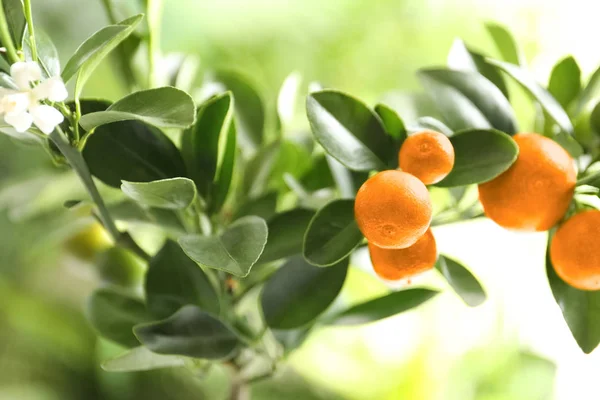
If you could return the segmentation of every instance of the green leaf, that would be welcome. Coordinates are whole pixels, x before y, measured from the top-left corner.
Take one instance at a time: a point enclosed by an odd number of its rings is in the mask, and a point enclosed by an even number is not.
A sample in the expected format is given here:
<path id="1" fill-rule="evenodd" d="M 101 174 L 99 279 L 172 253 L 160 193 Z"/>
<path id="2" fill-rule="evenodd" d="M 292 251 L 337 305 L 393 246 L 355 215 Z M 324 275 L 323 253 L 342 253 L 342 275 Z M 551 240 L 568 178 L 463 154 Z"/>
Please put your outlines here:
<path id="1" fill-rule="evenodd" d="M 163 87 L 135 92 L 121 99 L 110 106 L 104 111 L 90 113 L 83 116 L 80 120 L 80 125 L 88 131 L 97 127 L 115 122 L 133 120 L 137 120 L 154 126 L 166 128 L 185 128 L 194 123 L 194 104 L 192 98 L 184 91 L 171 87 Z"/>
<path id="2" fill-rule="evenodd" d="M 227 130 L 231 122 L 231 117 L 233 110 L 233 98 L 230 91 L 209 99 L 198 108 L 195 124 L 183 133 L 182 142 L 182 150 L 191 176 L 197 186 L 200 193 L 206 197 L 209 193 L 216 174 L 219 155 L 219 144 L 222 133 Z"/>
<path id="3" fill-rule="evenodd" d="M 558 101 L 545 89 L 536 82 L 534 77 L 527 71 L 515 65 L 495 60 L 487 60 L 494 65 L 509 75 L 533 96 L 540 104 L 554 122 L 565 132 L 571 134 L 573 133 L 573 127 L 569 117 Z"/>
<path id="4" fill-rule="evenodd" d="M 240 218 L 244 216 L 253 215 L 260 217 L 267 220 L 274 216 L 277 204 L 277 193 L 271 192 L 257 198 L 248 200 L 239 207 L 239 209 L 235 212 L 234 219 Z M 269 227 L 269 233 L 271 230 Z"/>
<path id="5" fill-rule="evenodd" d="M 461 70 L 474 72 L 478 72 L 495 85 L 504 95 L 508 100 L 509 96 L 507 87 L 503 77 L 496 68 L 488 63 L 483 55 L 470 49 L 468 49 L 463 41 L 459 39 L 455 39 L 448 56 L 448 67 L 455 70 Z"/>
<path id="6" fill-rule="evenodd" d="M 61 75 L 62 79 L 67 82 L 79 71 L 77 86 L 81 88 L 94 70 L 107 55 L 132 33 L 143 17 L 144 15 L 140 14 L 124 20 L 115 25 L 110 25 L 103 28 L 96 32 L 81 44 L 67 63 L 64 68 Z"/>
<path id="7" fill-rule="evenodd" d="M 21 49 L 26 25 L 26 19 L 24 13 L 23 3 L 22 0 L 3 0 L 3 9 L 11 38 L 13 43 L 18 50 Z"/>
<path id="8" fill-rule="evenodd" d="M 518 154 L 518 146 L 510 136 L 502 132 L 494 130 L 468 130 L 456 133 L 450 140 L 455 150 L 455 164 L 449 175 L 436 185 L 443 187 L 449 187 L 483 183 L 489 181 L 508 169 L 516 161 Z"/>
<path id="9" fill-rule="evenodd" d="M 395 292 L 351 307 L 334 315 L 327 318 L 325 323 L 336 325 L 356 325 L 369 323 L 390 317 L 414 308 L 434 297 L 438 292 L 433 290 L 421 288 L 415 288 Z"/>
<path id="10" fill-rule="evenodd" d="M 329 171 L 333 179 L 341 197 L 342 198 L 350 199 L 355 197 L 357 189 L 356 189 L 354 180 L 353 173 L 333 157 L 326 155 L 326 159 L 329 166 Z M 355 171 L 354 174 L 358 174 Z"/>
<path id="11" fill-rule="evenodd" d="M 38 61 L 45 76 L 47 77 L 60 76 L 60 63 L 58 53 L 56 48 L 50 37 L 42 30 L 36 29 L 35 33 L 35 37 L 37 49 Z M 27 38 L 24 42 L 23 50 L 25 55 L 26 60 L 31 61 L 32 58 L 30 42 Z"/>
<path id="12" fill-rule="evenodd" d="M 261 96 L 256 88 L 251 84 L 247 78 L 240 74 L 232 71 L 218 71 L 214 78 L 232 92 L 235 98 L 235 109 L 240 137 L 240 142 L 243 147 L 248 147 L 254 150 L 260 147 L 263 141 L 265 126 L 265 110 Z"/>
<path id="13" fill-rule="evenodd" d="M 223 233 L 212 236 L 188 235 L 179 239 L 179 244 L 188 256 L 195 262 L 204 267 L 218 269 L 242 277 L 247 276 L 251 268 L 257 261 L 264 250 L 267 239 L 268 231 L 266 222 L 261 218 L 254 216 L 248 216 L 240 219 L 229 225 Z"/>
<path id="14" fill-rule="evenodd" d="M 549 250 L 546 251 L 546 271 L 551 289 L 555 299 L 561 310 L 564 318 L 574 338 L 584 353 L 588 354 L 592 352 L 600 342 L 600 291 L 584 291 L 574 288 L 563 281 L 555 272 L 550 259 Z"/>
<path id="15" fill-rule="evenodd" d="M 575 106 L 573 115 L 576 116 L 580 114 L 584 110 L 588 104 L 598 96 L 598 90 L 600 87 L 600 67 L 598 67 L 591 76 L 581 92 L 578 97 Z"/>
<path id="16" fill-rule="evenodd" d="M 242 183 L 243 191 L 250 199 L 256 198 L 263 195 L 267 188 L 270 177 L 280 151 L 280 143 L 282 142 L 277 141 L 262 148 L 251 158 L 245 166 L 243 181 Z"/>
<path id="17" fill-rule="evenodd" d="M 304 238 L 303 255 L 309 263 L 319 266 L 327 266 L 332 265 L 347 257 L 360 243 L 363 237 L 354 218 L 354 199 L 343 199 L 341 200 L 336 200 L 326 205 L 318 211 L 312 219 L 308 227 Z"/>
<path id="18" fill-rule="evenodd" d="M 168 318 L 161 321 L 138 325 L 134 329 L 135 334 L 141 343 L 154 353 L 177 355 L 206 359 L 224 359 L 231 355 L 239 343 L 236 334 L 225 323 L 195 306 L 187 305 Z"/>
<path id="19" fill-rule="evenodd" d="M 572 103 L 581 91 L 581 71 L 576 61 L 571 55 L 559 61 L 553 68 L 548 85 L 548 90 L 550 93 L 561 105 L 565 110 Z"/>
<path id="20" fill-rule="evenodd" d="M 486 298 L 486 294 L 483 288 L 475 276 L 464 266 L 452 259 L 440 254 L 436 267 L 448 282 L 453 289 L 468 306 L 475 307 L 483 303 Z"/>
<path id="21" fill-rule="evenodd" d="M 126 195 L 135 201 L 145 206 L 150 207 L 178 210 L 183 210 L 192 205 L 196 198 L 196 189 L 193 181 L 187 178 L 171 178 L 169 179 L 160 180 L 149 182 L 133 182 L 123 181 L 121 188 Z"/>
<path id="22" fill-rule="evenodd" d="M 179 245 L 175 242 L 168 240 L 157 254 L 150 260 L 145 285 L 146 297 L 149 311 L 158 318 L 165 318 L 171 315 L 185 305 L 195 305 L 208 312 L 218 315 L 220 311 L 220 303 L 218 295 L 205 272 L 183 252 Z"/>
<path id="23" fill-rule="evenodd" d="M 559 144 L 575 159 L 581 156 L 584 152 L 584 150 L 575 137 L 561 131 L 554 136 L 554 140 Z"/>
<path id="24" fill-rule="evenodd" d="M 132 332 L 132 328 L 136 325 L 150 320 L 144 303 L 138 299 L 110 289 L 99 289 L 93 293 L 88 303 L 87 312 L 87 316 L 95 330 L 102 336 L 126 347 L 134 347 L 140 344 Z"/>
<path id="25" fill-rule="evenodd" d="M 301 327 L 309 323 L 315 319 L 328 308 L 340 292 L 346 277 L 348 266 L 348 258 L 329 268 L 321 268 L 310 265 L 300 256 L 295 256 L 289 260 L 267 281 L 262 292 L 261 303 L 264 317 L 268 326 L 274 329 L 293 329 Z"/>
<path id="26" fill-rule="evenodd" d="M 313 134 L 318 142 L 324 147 L 327 152 L 351 170 L 364 171 L 385 169 L 393 154 L 394 149 L 391 145 L 391 139 L 386 133 L 378 116 L 363 103 L 356 99 L 341 92 L 330 90 L 311 93 L 307 98 L 307 113 Z"/>
<path id="27" fill-rule="evenodd" d="M 83 152 L 84 157 L 93 175 L 109 186 L 120 188 L 122 181 L 137 182 L 148 182 L 187 175 L 184 163 L 179 151 L 166 135 L 156 128 L 149 126 L 137 121 L 121 121 L 102 126 L 96 129 L 94 134 L 90 136 Z"/>
<path id="28" fill-rule="evenodd" d="M 523 66 L 526 62 L 521 50 L 518 46 L 517 43 L 511 33 L 504 27 L 498 24 L 489 22 L 485 24 L 487 30 L 503 59 L 504 60 L 510 63 Z"/>
<path id="29" fill-rule="evenodd" d="M 157 354 L 152 352 L 143 346 L 132 349 L 118 356 L 104 362 L 101 366 L 103 370 L 110 372 L 127 372 L 146 371 L 165 368 L 181 367 L 185 366 L 185 360 L 178 356 L 172 356 Z"/>
<path id="30" fill-rule="evenodd" d="M 259 260 L 260 264 L 273 261 L 283 258 L 302 253 L 305 232 L 311 220 L 316 213 L 312 210 L 298 208 L 276 215 L 268 221 L 268 226 L 269 238 L 262 254 Z"/>
<path id="31" fill-rule="evenodd" d="M 577 186 L 588 185 L 600 188 L 600 170 L 587 174 L 577 180 Z"/>
<path id="32" fill-rule="evenodd" d="M 593 109 L 591 114 L 590 117 L 590 125 L 593 131 L 597 132 L 595 133 L 600 133 L 600 102 L 598 102 Z"/>
<path id="33" fill-rule="evenodd" d="M 421 117 L 416 120 L 416 125 L 410 127 L 410 130 L 414 132 L 420 131 L 426 129 L 433 130 L 444 134 L 449 137 L 453 136 L 454 133 L 455 132 L 442 122 L 432 117 Z"/>
<path id="34" fill-rule="evenodd" d="M 374 109 L 381 119 L 383 123 L 386 132 L 400 144 L 405 140 L 407 135 L 404 123 L 402 120 L 394 110 L 384 104 L 377 104 Z"/>
<path id="35" fill-rule="evenodd" d="M 143 208 L 138 204 L 129 200 L 126 200 L 111 204 L 110 203 L 107 207 L 111 215 L 115 220 L 134 224 L 143 223 L 159 226 L 167 232 L 177 236 L 185 233 L 185 228 L 179 218 L 174 211 L 154 208 Z"/>
<path id="36" fill-rule="evenodd" d="M 517 122 L 511 106 L 504 94 L 491 82 L 477 72 L 457 71 L 445 69 L 426 69 L 418 71 L 418 76 L 431 97 L 437 105 L 444 118 L 454 130 L 477 128 L 495 128 L 511 134 L 517 132 Z"/>
<path id="37" fill-rule="evenodd" d="M 215 194 L 209 206 L 209 210 L 214 213 L 221 209 L 228 195 L 233 179 L 234 170 L 237 150 L 237 133 L 235 121 L 232 121 L 227 132 L 225 147 L 223 155 L 220 159 L 218 166 L 218 170 L 214 187 Z"/>

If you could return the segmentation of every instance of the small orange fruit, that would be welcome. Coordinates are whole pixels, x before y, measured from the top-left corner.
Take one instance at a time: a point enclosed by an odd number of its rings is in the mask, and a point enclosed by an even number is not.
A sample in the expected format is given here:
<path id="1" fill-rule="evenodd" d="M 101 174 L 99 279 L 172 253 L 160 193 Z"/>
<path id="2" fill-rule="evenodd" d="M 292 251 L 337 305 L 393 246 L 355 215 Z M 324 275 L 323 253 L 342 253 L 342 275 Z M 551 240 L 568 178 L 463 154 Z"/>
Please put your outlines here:
<path id="1" fill-rule="evenodd" d="M 600 290 L 600 238 L 600 211 L 593 210 L 580 213 L 572 217 L 559 227 L 552 240 L 550 247 L 550 255 L 553 266 L 556 272 L 565 282 L 574 287 L 583 290 Z"/>
<path id="2" fill-rule="evenodd" d="M 411 246 L 403 249 L 386 249 L 378 247 L 370 242 L 368 246 L 373 267 L 377 275 L 386 280 L 397 280 L 407 278 L 428 270 L 434 266 L 437 258 L 437 252 L 436 241 L 430 228 L 428 231 Z"/>
<path id="3" fill-rule="evenodd" d="M 399 165 L 402 170 L 413 175 L 422 181 L 426 185 L 434 184 L 440 181 L 450 173 L 454 165 L 455 155 L 453 146 L 449 139 L 441 133 L 429 130 L 425 130 L 414 134 L 408 137 L 403 143 L 399 152 Z"/>
<path id="4" fill-rule="evenodd" d="M 412 175 L 398 170 L 386 170 L 378 173 L 370 178 L 362 185 L 357 194 L 354 208 L 356 221 L 360 229 L 369 242 L 383 248 L 405 248 L 415 243 L 428 229 L 432 218 L 432 206 L 429 194 L 424 184 Z"/>
<path id="5" fill-rule="evenodd" d="M 576 183 L 576 172 L 573 160 L 569 154 L 558 144 L 550 139 L 535 133 L 521 133 L 513 137 L 519 148 L 519 154 L 516 161 L 507 171 L 490 181 L 479 185 L 479 197 L 487 216 L 501 226 L 506 228 L 527 231 L 544 231 L 549 229 L 559 222 L 566 212 L 572 199 Z"/>

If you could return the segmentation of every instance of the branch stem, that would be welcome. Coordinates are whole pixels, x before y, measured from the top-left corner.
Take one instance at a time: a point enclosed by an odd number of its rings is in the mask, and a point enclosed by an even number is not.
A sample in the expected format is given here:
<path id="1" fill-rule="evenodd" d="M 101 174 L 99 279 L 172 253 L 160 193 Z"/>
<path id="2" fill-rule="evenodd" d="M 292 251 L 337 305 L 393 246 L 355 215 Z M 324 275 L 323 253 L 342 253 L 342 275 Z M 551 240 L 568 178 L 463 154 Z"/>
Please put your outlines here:
<path id="1" fill-rule="evenodd" d="M 15 63 L 21 61 L 14 44 L 12 39 L 6 18 L 4 10 L 3 0 L 0 0 L 0 40 L 5 48 L 10 63 Z"/>

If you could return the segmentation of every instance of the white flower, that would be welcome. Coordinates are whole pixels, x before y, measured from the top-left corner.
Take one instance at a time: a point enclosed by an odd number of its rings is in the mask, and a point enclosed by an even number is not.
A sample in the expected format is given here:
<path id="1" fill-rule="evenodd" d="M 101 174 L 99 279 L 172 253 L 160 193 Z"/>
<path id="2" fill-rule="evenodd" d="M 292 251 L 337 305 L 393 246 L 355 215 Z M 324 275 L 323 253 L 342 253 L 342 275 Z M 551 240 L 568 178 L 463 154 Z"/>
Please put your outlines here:
<path id="1" fill-rule="evenodd" d="M 19 132 L 26 132 L 34 123 L 44 134 L 50 134 L 64 119 L 63 115 L 56 109 L 48 105 L 39 103 L 45 100 L 53 102 L 59 102 L 64 100 L 69 96 L 61 77 L 52 77 L 42 81 L 42 73 L 38 64 L 34 62 L 18 62 L 11 65 L 10 72 L 11 77 L 18 90 L 0 88 L 0 115 L 4 115 L 4 121 L 13 127 Z M 31 86 L 37 82 L 37 86 Z"/>

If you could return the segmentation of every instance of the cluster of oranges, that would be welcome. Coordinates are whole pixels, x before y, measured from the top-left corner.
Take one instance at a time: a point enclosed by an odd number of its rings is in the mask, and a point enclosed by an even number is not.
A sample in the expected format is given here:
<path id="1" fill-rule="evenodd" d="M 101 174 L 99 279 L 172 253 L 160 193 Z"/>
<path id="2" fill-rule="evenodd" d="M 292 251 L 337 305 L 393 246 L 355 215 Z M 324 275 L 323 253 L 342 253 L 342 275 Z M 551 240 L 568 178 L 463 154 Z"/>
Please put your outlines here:
<path id="1" fill-rule="evenodd" d="M 440 132 L 424 131 L 410 135 L 399 150 L 399 169 L 380 172 L 368 179 L 358 191 L 355 204 L 355 218 L 362 232 L 368 241 L 371 258 L 375 272 L 384 279 L 393 280 L 406 278 L 432 268 L 437 260 L 436 243 L 429 227 L 432 216 L 432 207 L 426 185 L 437 183 L 451 172 L 454 162 L 454 150 L 448 138 Z M 558 225 L 565 216 L 573 198 L 577 176 L 574 159 L 555 141 L 535 133 L 521 133 L 513 137 L 519 148 L 518 158 L 509 169 L 492 180 L 479 185 L 479 198 L 486 216 L 505 228 L 522 231 L 546 231 Z M 568 284 L 583 290 L 600 290 L 600 245 L 595 242 L 600 236 L 600 211 L 593 210 L 580 213 L 570 218 L 559 226 L 550 244 L 550 257 L 557 274 Z"/>
<path id="2" fill-rule="evenodd" d="M 432 217 L 432 205 L 426 185 L 437 183 L 450 173 L 454 164 L 454 149 L 448 138 L 439 132 L 423 131 L 409 136 L 403 143 L 399 152 L 399 165 L 401 170 L 388 170 L 380 172 L 368 179 L 358 191 L 355 202 L 355 217 L 358 225 L 368 242 L 370 255 L 375 272 L 381 277 L 388 280 L 397 280 L 409 277 L 432 268 L 437 260 L 436 242 L 430 228 Z"/>

